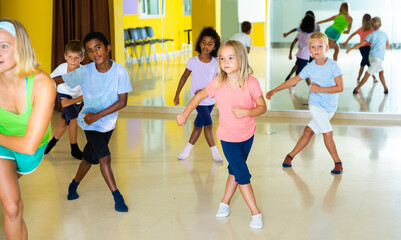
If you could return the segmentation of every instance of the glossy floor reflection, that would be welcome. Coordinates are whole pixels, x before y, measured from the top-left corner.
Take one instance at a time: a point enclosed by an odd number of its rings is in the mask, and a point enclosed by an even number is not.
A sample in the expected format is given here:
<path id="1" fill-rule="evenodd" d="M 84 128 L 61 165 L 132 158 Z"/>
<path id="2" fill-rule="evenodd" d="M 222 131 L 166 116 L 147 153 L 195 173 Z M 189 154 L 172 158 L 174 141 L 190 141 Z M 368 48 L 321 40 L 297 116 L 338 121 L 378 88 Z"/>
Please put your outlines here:
<path id="1" fill-rule="evenodd" d="M 374 126 L 352 125 L 342 122 L 334 124 L 335 139 L 340 156 L 344 164 L 344 173 L 338 177 L 330 174 L 333 164 L 321 137 L 314 137 L 309 146 L 293 160 L 293 168 L 284 170 L 281 166 L 283 158 L 295 144 L 302 133 L 305 123 L 289 123 L 286 118 L 269 122 L 259 121 L 253 147 L 248 162 L 252 176 L 252 182 L 259 207 L 263 214 L 264 226 L 263 230 L 251 230 L 248 226 L 250 219 L 250 213 L 238 191 L 235 195 L 231 207 L 231 215 L 224 219 L 216 219 L 215 214 L 224 190 L 227 173 L 227 163 L 215 164 L 206 142 L 202 136 L 187 160 L 180 161 L 176 158 L 186 144 L 192 129 L 192 120 L 183 128 L 177 127 L 172 115 L 143 115 L 122 113 L 110 143 L 112 155 L 112 165 L 119 189 L 124 196 L 129 207 L 129 213 L 114 212 L 112 197 L 100 173 L 98 166 L 93 167 L 78 189 L 81 198 L 68 202 L 66 198 L 68 185 L 76 172 L 79 162 L 70 156 L 67 136 L 63 137 L 50 154 L 46 155 L 39 168 L 32 174 L 22 177 L 20 182 L 25 211 L 24 216 L 31 239 L 46 240 L 172 239 L 222 239 L 323 240 L 355 240 L 400 239 L 401 209 L 400 198 L 401 164 L 395 151 L 400 144 L 401 126 Z M 84 135 L 80 130 L 78 142 L 82 149 L 85 143 Z M 59 117 L 57 112 L 53 118 L 53 130 Z M 1 224 L 0 239 L 5 239 Z"/>
<path id="2" fill-rule="evenodd" d="M 401 50 L 387 50 L 383 64 L 385 77 L 390 93 L 385 96 L 381 82 L 374 83 L 371 77 L 362 88 L 359 94 L 353 95 L 352 91 L 357 85 L 357 79 L 361 58 L 359 51 L 352 51 L 349 55 L 345 54 L 345 50 L 341 48 L 339 56 L 339 64 L 343 74 L 344 92 L 340 93 L 338 112 L 379 112 L 397 114 L 401 113 L 400 103 L 401 101 L 401 82 L 396 80 L 401 77 L 401 71 L 396 64 L 401 57 Z M 179 55 L 168 60 L 159 59 L 157 63 L 151 62 L 151 64 L 136 65 L 128 68 L 133 86 L 134 90 L 129 97 L 129 105 L 136 106 L 174 106 L 174 98 L 179 80 L 185 69 L 189 56 Z M 288 60 L 288 54 L 289 50 L 284 48 L 277 49 L 275 48 L 268 52 L 262 49 L 252 49 L 249 57 L 250 65 L 254 71 L 254 75 L 258 80 L 264 92 L 282 83 L 295 63 L 295 60 Z M 295 93 L 292 94 L 287 90 L 277 93 L 272 100 L 268 102 L 268 109 L 273 110 L 308 110 L 308 89 L 306 83 L 302 81 L 295 88 Z M 181 102 L 180 106 L 187 105 L 190 99 L 190 77 L 187 82 L 181 93 Z M 329 50 L 327 56 L 332 58 L 333 50 Z"/>

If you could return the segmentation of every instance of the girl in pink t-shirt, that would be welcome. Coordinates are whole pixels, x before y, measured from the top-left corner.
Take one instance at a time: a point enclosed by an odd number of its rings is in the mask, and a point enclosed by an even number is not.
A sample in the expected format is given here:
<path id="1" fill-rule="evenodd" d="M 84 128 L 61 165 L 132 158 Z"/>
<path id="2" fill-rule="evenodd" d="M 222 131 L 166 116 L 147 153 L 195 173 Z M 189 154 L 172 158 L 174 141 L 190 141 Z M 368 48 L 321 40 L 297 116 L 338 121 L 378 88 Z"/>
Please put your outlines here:
<path id="1" fill-rule="evenodd" d="M 201 32 L 198 38 L 196 46 L 196 50 L 200 55 L 190 58 L 178 85 L 174 101 L 175 106 L 179 105 L 179 96 L 182 89 L 191 73 L 192 73 L 191 86 L 191 97 L 194 97 L 198 92 L 206 87 L 206 85 L 216 77 L 218 72 L 218 62 L 216 58 L 218 50 L 220 46 L 220 38 L 217 32 L 211 27 L 205 27 Z M 188 143 L 182 152 L 178 155 L 178 159 L 184 159 L 188 158 L 192 148 L 202 133 L 202 127 L 204 130 L 204 134 L 207 142 L 211 150 L 214 162 L 222 162 L 223 160 L 215 144 L 213 133 L 213 124 L 211 116 L 211 113 L 215 104 L 215 99 L 208 98 L 199 103 L 199 104 L 196 108 L 198 114 L 194 122 L 194 127 Z"/>
<path id="2" fill-rule="evenodd" d="M 248 75 L 252 73 L 252 70 L 248 64 L 247 54 L 244 47 L 240 42 L 233 40 L 228 40 L 222 44 L 218 54 L 219 64 L 219 72 L 217 77 L 212 81 L 191 100 L 183 113 L 177 116 L 177 122 L 179 126 L 185 125 L 187 119 L 190 114 L 201 101 L 208 97 L 215 99 L 219 110 L 219 123 L 217 135 L 220 139 L 224 153 L 229 164 L 228 167 L 229 175 L 227 180 L 225 192 L 216 215 L 216 217 L 227 217 L 229 214 L 229 205 L 235 190 L 239 187 L 242 195 L 250 210 L 252 215 L 252 219 L 249 225 L 252 228 L 263 228 L 262 216 L 257 206 L 250 180 L 251 176 L 246 163 L 247 158 L 251 148 L 256 127 L 255 117 L 260 115 L 266 112 L 266 105 L 264 100 L 262 91 L 256 78 Z"/>
<path id="3" fill-rule="evenodd" d="M 355 36 L 357 33 L 360 37 L 360 42 L 364 41 L 367 36 L 375 30 L 372 27 L 370 22 L 371 18 L 370 14 L 366 14 L 363 16 L 362 23 L 362 27 L 361 27 L 349 36 L 349 38 L 342 44 L 344 48 L 353 36 Z M 363 46 L 359 48 L 360 52 L 362 56 L 362 60 L 360 64 L 360 67 L 357 79 L 358 84 L 364 70 L 365 65 L 370 66 L 369 57 L 370 47 L 371 43 L 368 43 Z M 373 74 L 372 76 L 375 82 L 377 82 L 377 80 Z"/>

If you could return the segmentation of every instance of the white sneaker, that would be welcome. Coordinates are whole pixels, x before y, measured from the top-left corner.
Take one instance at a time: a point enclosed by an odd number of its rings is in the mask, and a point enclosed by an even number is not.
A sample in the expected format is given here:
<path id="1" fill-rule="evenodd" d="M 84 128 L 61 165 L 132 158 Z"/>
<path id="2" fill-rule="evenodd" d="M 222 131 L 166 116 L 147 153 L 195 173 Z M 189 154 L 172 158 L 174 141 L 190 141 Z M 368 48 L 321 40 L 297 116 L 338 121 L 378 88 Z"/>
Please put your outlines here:
<path id="1" fill-rule="evenodd" d="M 216 217 L 220 218 L 224 217 L 228 217 L 229 215 L 229 205 L 228 205 L 224 203 L 220 203 L 219 208 L 216 214 Z"/>
<path id="2" fill-rule="evenodd" d="M 263 228 L 262 215 L 263 214 L 257 214 L 259 215 L 254 215 L 253 214 L 252 219 L 249 225 L 249 226 L 254 229 L 259 229 Z"/>

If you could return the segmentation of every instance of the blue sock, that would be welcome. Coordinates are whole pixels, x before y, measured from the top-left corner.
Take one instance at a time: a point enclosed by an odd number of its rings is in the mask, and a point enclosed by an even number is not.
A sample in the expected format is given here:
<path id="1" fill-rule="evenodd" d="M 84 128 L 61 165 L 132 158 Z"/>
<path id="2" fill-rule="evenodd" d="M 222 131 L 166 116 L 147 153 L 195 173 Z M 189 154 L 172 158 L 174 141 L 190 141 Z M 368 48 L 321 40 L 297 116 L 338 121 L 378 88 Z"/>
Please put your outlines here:
<path id="1" fill-rule="evenodd" d="M 124 199 L 119 190 L 116 190 L 112 192 L 113 198 L 114 196 L 115 206 L 115 210 L 119 212 L 128 212 L 128 206 L 125 204 Z"/>
<path id="2" fill-rule="evenodd" d="M 69 200 L 73 200 L 79 198 L 79 196 L 77 192 L 77 188 L 79 184 L 79 183 L 74 180 L 76 179 L 73 179 L 69 186 L 68 191 L 67 199 Z"/>

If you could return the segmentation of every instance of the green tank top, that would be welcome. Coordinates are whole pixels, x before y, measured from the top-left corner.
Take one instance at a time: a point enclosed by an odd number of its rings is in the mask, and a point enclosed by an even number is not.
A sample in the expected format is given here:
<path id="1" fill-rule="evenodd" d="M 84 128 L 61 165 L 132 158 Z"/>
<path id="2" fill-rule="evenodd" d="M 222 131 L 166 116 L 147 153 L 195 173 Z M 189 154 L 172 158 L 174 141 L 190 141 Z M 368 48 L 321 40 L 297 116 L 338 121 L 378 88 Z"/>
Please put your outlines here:
<path id="1" fill-rule="evenodd" d="M 332 27 L 336 29 L 341 35 L 347 27 L 348 27 L 349 23 L 344 14 L 341 14 L 335 18 Z"/>
<path id="2" fill-rule="evenodd" d="M 33 88 L 34 75 L 33 75 L 26 78 L 26 106 L 25 111 L 21 114 L 17 114 L 7 111 L 0 107 L 0 133 L 9 136 L 24 136 L 26 132 L 28 121 L 33 107 L 31 103 L 32 90 Z M 39 146 L 40 147 L 47 143 L 49 141 L 50 131 L 50 123 L 46 132 Z"/>

